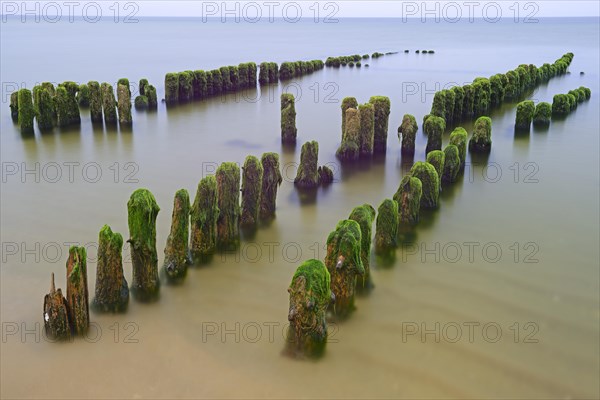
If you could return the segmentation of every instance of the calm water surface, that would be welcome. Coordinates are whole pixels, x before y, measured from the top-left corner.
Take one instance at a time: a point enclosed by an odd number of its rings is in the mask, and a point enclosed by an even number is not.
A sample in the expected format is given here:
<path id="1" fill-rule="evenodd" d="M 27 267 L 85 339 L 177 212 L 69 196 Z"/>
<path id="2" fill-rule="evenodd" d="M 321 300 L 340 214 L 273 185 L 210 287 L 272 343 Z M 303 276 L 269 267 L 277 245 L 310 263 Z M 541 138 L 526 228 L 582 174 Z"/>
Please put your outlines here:
<path id="1" fill-rule="evenodd" d="M 38 184 L 33 176 L 7 176 L 1 190 L 2 243 L 1 304 L 3 334 L 9 326 L 32 330 L 42 322 L 43 295 L 48 292 L 51 272 L 64 290 L 67 242 L 89 243 L 88 277 L 92 294 L 95 280 L 95 241 L 103 223 L 127 236 L 127 199 L 138 186 L 152 190 L 161 208 L 157 221 L 159 262 L 168 236 L 174 191 L 185 187 L 193 197 L 198 181 L 223 161 L 243 162 L 246 155 L 277 151 L 286 167 L 278 198 L 277 220 L 243 242 L 240 252 L 216 257 L 211 266 L 192 268 L 181 287 L 162 286 L 160 302 L 148 305 L 132 301 L 126 315 L 91 315 L 95 331 L 71 344 L 52 344 L 31 334 L 2 337 L 1 388 L 2 397 L 73 398 L 161 398 L 184 397 L 243 398 L 351 397 L 356 398 L 598 398 L 599 348 L 599 27 L 596 19 L 543 19 L 537 24 L 496 23 L 424 24 L 385 20 L 342 20 L 337 24 L 225 24 L 185 20 L 142 20 L 137 24 L 98 23 L 22 24 L 13 21 L 2 25 L 2 81 L 32 86 L 39 81 L 106 81 L 150 79 L 163 97 L 165 72 L 212 68 L 246 62 L 323 59 L 331 55 L 396 51 L 401 53 L 369 61 L 370 68 L 324 69 L 287 85 L 281 84 L 168 109 L 161 103 L 156 113 L 135 113 L 132 132 L 92 128 L 87 111 L 82 111 L 82 128 L 23 137 L 11 121 L 6 92 L 1 93 L 1 162 L 43 170 Z M 515 103 L 493 110 L 493 149 L 487 160 L 469 159 L 468 173 L 454 185 L 443 190 L 439 211 L 427 213 L 410 239 L 422 250 L 399 249 L 391 266 L 373 259 L 374 292 L 357 300 L 357 311 L 349 321 L 334 326 L 325 357 L 317 362 L 301 362 L 281 356 L 288 303 L 287 287 L 297 265 L 307 258 L 323 258 L 326 237 L 340 219 L 346 218 L 354 206 L 367 202 L 377 207 L 384 198 L 390 198 L 413 161 L 401 158 L 396 132 L 404 113 L 414 114 L 419 123 L 429 110 L 436 85 L 461 84 L 527 63 L 552 62 L 569 50 L 575 54 L 570 74 L 556 78 L 526 96 L 537 101 L 551 101 L 553 95 L 584 85 L 592 89 L 592 98 L 565 119 L 525 135 L 514 135 Z M 366 103 L 371 95 L 388 95 L 392 101 L 387 157 L 355 168 L 339 168 L 334 155 L 341 136 L 340 100 L 348 95 Z M 300 198 L 292 183 L 300 149 L 282 149 L 279 138 L 279 94 L 283 91 L 295 92 L 299 141 L 319 140 L 319 163 L 333 166 L 337 182 L 311 199 Z M 426 138 L 419 130 L 415 160 L 423 160 Z M 62 176 L 54 184 L 49 162 L 62 165 Z M 435 55 L 403 54 L 404 49 L 436 49 Z M 125 250 L 125 274 L 131 283 L 131 263 Z M 6 251 L 5 244 L 15 242 L 20 247 L 16 255 Z M 68 177 L 68 162 L 77 162 L 72 183 Z M 407 328 L 416 326 L 420 333 L 407 337 Z M 90 165 L 86 179 L 82 175 L 82 165 Z M 423 336 L 422 327 L 439 333 Z"/>

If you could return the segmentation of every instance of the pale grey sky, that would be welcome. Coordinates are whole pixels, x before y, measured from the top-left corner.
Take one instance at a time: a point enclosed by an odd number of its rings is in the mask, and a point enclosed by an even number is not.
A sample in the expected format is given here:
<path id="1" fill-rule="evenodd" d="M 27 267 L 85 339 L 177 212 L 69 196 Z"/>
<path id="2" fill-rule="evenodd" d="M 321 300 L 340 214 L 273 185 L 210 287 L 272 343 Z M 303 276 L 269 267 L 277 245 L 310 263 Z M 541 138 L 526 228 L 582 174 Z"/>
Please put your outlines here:
<path id="1" fill-rule="evenodd" d="M 448 21 L 455 21 L 476 18 L 484 18 L 495 19 L 500 17 L 523 20 L 529 18 L 582 16 L 595 17 L 600 16 L 600 0 L 498 0 L 494 1 L 464 0 L 413 0 L 353 0 L 349 1 L 325 0 L 253 0 L 230 1 L 172 0 L 65 0 L 39 1 L 1 0 L 0 5 L 0 15 L 18 15 L 36 12 L 42 15 L 66 15 L 70 12 L 77 17 L 81 17 L 84 9 L 88 15 L 99 14 L 103 16 L 113 16 L 117 11 L 120 16 L 211 17 L 233 19 L 237 17 L 248 20 L 263 20 L 273 18 L 294 18 L 301 17 L 314 19 L 356 17 L 420 18 L 428 21 L 436 18 Z"/>

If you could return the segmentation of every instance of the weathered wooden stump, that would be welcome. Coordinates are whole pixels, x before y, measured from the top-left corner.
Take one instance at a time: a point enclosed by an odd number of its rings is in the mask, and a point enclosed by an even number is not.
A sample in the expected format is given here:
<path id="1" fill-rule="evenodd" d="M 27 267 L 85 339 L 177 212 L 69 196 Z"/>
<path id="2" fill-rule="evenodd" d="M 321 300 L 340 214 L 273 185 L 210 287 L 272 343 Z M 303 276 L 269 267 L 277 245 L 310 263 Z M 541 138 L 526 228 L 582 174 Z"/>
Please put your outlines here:
<path id="1" fill-rule="evenodd" d="M 254 156 L 248 156 L 245 161 L 243 168 L 241 195 L 242 193 L 240 225 L 247 227 L 256 227 L 259 219 L 260 204 L 264 170 L 260 161 Z"/>
<path id="2" fill-rule="evenodd" d="M 63 297 L 61 289 L 55 289 L 54 273 L 51 274 L 51 283 L 50 292 L 44 296 L 44 301 L 43 312 L 45 332 L 48 337 L 54 340 L 67 340 L 71 338 L 71 328 L 69 320 L 68 306 L 65 298 Z"/>
<path id="3" fill-rule="evenodd" d="M 275 217 L 276 201 L 278 189 L 282 182 L 282 177 L 279 164 L 279 155 L 276 153 L 269 152 L 271 153 L 264 153 L 261 158 L 261 162 L 263 169 L 263 176 L 260 203 L 260 208 L 259 215 L 261 219 L 269 219 Z"/>
<path id="4" fill-rule="evenodd" d="M 101 122 L 103 118 L 102 111 L 102 95 L 100 85 L 97 81 L 89 81 L 88 83 L 89 93 L 89 100 L 90 114 L 92 122 Z"/>
<path id="5" fill-rule="evenodd" d="M 394 194 L 393 199 L 398 204 L 398 213 L 399 223 L 410 225 L 416 224 L 419 220 L 419 215 L 422 192 L 422 182 L 417 178 L 407 175 L 401 181 L 397 192 Z"/>
<path id="6" fill-rule="evenodd" d="M 376 221 L 375 244 L 375 250 L 376 254 L 384 256 L 390 256 L 394 251 L 397 246 L 397 241 L 399 221 L 398 204 L 395 200 L 385 198 L 378 208 Z"/>
<path id="7" fill-rule="evenodd" d="M 333 171 L 328 167 L 328 166 L 324 165 L 318 167 L 318 172 L 320 183 L 321 185 L 326 186 L 332 183 L 333 183 L 334 177 Z"/>
<path id="8" fill-rule="evenodd" d="M 534 126 L 540 126 L 549 125 L 551 120 L 552 112 L 552 107 L 549 103 L 545 102 L 541 102 L 536 106 L 533 118 L 533 122 Z"/>
<path id="9" fill-rule="evenodd" d="M 459 151 L 456 145 L 450 144 L 445 147 L 444 152 L 444 164 L 443 171 L 441 177 L 442 182 L 447 183 L 451 183 L 455 182 L 457 178 L 461 168 L 461 161 Z"/>
<path id="10" fill-rule="evenodd" d="M 372 157 L 374 146 L 374 106 L 370 103 L 366 103 L 358 106 L 358 110 L 360 119 L 359 150 L 360 157 L 367 158 Z"/>
<path id="11" fill-rule="evenodd" d="M 398 133 L 399 139 L 401 136 L 401 153 L 404 155 L 413 155 L 415 151 L 415 146 L 416 134 L 418 130 L 418 126 L 416 120 L 414 116 L 410 114 L 404 114 L 402 122 L 398 129 Z"/>
<path id="12" fill-rule="evenodd" d="M 426 149 L 426 153 L 435 150 L 441 150 L 442 142 L 442 136 L 446 126 L 445 120 L 441 117 L 430 115 L 425 121 L 423 127 L 424 131 L 428 138 Z"/>
<path id="13" fill-rule="evenodd" d="M 373 104 L 374 108 L 374 117 L 375 121 L 374 126 L 374 153 L 386 153 L 389 117 L 391 105 L 389 98 L 384 96 L 374 96 L 370 98 L 369 102 Z"/>
<path id="14" fill-rule="evenodd" d="M 156 89 L 153 85 L 148 85 L 145 90 L 145 96 L 147 97 L 148 101 L 148 109 L 151 110 L 156 110 L 158 105 L 158 103 Z"/>
<path id="15" fill-rule="evenodd" d="M 217 199 L 217 184 L 215 176 L 207 176 L 201 180 L 198 186 L 194 202 L 191 211 L 191 252 L 192 258 L 195 263 L 204 263 L 210 260 L 216 249 L 217 227 L 217 221 L 219 214 Z"/>
<path id="16" fill-rule="evenodd" d="M 296 121 L 295 100 L 293 95 L 288 93 L 282 93 L 281 96 L 281 138 L 283 143 L 292 144 L 296 143 L 297 131 L 296 125 Z"/>
<path id="17" fill-rule="evenodd" d="M 35 112 L 32 95 L 31 91 L 27 89 L 20 89 L 18 93 L 18 121 L 20 128 L 22 134 L 30 134 L 34 132 L 34 120 Z"/>
<path id="18" fill-rule="evenodd" d="M 112 86 L 107 83 L 101 83 L 102 102 L 102 106 L 104 115 L 104 119 L 105 123 L 110 124 L 116 123 L 117 119 L 117 115 L 116 102 Z"/>
<path id="19" fill-rule="evenodd" d="M 36 117 L 39 129 L 42 131 L 53 129 L 56 116 L 54 103 L 54 99 L 50 91 L 45 88 L 41 87 L 38 94 L 37 117 Z"/>
<path id="20" fill-rule="evenodd" d="M 295 185 L 301 188 L 314 188 L 319 186 L 318 161 L 318 143 L 315 141 L 311 141 L 303 144 L 301 151 L 300 163 L 297 171 L 297 175 L 294 181 Z"/>
<path id="21" fill-rule="evenodd" d="M 235 250 L 239 245 L 239 232 L 240 210 L 240 170 L 237 164 L 230 162 L 224 162 L 218 168 L 216 174 L 219 215 L 217 222 L 217 247 L 222 250 Z"/>
<path id="22" fill-rule="evenodd" d="M 179 74 L 175 73 L 167 73 L 165 76 L 165 100 L 167 105 L 176 104 L 179 100 Z"/>
<path id="23" fill-rule="evenodd" d="M 485 116 L 482 116 L 477 119 L 474 126 L 474 131 L 472 136 L 469 142 L 469 150 L 473 152 L 488 153 L 491 149 L 492 139 L 491 141 L 492 122 L 490 118 Z"/>
<path id="24" fill-rule="evenodd" d="M 330 287 L 331 281 L 329 272 L 321 261 L 314 259 L 303 262 L 297 269 L 288 288 L 289 298 L 289 304 L 288 319 L 290 323 L 286 345 L 286 352 L 297 357 L 317 357 L 323 354 L 327 340 L 326 311 L 332 300 L 332 293 Z"/>
<path id="25" fill-rule="evenodd" d="M 156 219 L 160 209 L 152 193 L 146 189 L 137 189 L 131 196 L 127 204 L 128 212 L 129 239 L 133 271 L 133 276 L 131 288 L 132 295 L 138 300 L 143 301 L 148 301 L 156 299 L 158 297 L 160 285 L 158 274 L 158 261 L 156 245 Z"/>
<path id="26" fill-rule="evenodd" d="M 124 276 L 122 261 L 122 255 L 123 239 L 121 234 L 112 231 L 108 225 L 104 225 L 99 234 L 99 242 L 95 292 L 95 296 L 92 302 L 93 309 L 102 312 L 122 312 L 127 309 L 129 298 L 129 290 L 127 282 Z"/>
<path id="27" fill-rule="evenodd" d="M 357 108 L 348 108 L 346 111 L 346 121 L 344 134 L 342 136 L 342 142 L 335 155 L 343 162 L 350 162 L 358 160 L 360 154 L 359 151 L 360 129 L 360 119 Z"/>
<path id="28" fill-rule="evenodd" d="M 417 161 L 410 170 L 410 175 L 421 180 L 422 185 L 421 208 L 428 209 L 433 209 L 438 207 L 439 193 L 439 177 L 433 165 L 426 162 Z"/>
<path id="29" fill-rule="evenodd" d="M 535 105 L 533 101 L 529 100 L 525 100 L 517 104 L 517 107 L 515 121 L 515 128 L 518 130 L 529 130 L 532 122 L 535 111 Z"/>
<path id="30" fill-rule="evenodd" d="M 69 250 L 69 257 L 66 264 L 67 276 L 67 296 L 66 298 L 68 306 L 69 320 L 72 327 L 72 330 L 75 335 L 84 334 L 87 332 L 89 325 L 89 302 L 87 278 L 87 268 L 86 251 L 84 247 L 72 246 Z"/>
<path id="31" fill-rule="evenodd" d="M 122 125 L 128 126 L 132 124 L 131 104 L 130 89 L 129 87 L 123 84 L 119 83 L 117 89 L 118 112 L 119 124 Z"/>
<path id="32" fill-rule="evenodd" d="M 355 207 L 352 211 L 348 219 L 356 221 L 359 225 L 361 230 L 361 259 L 365 273 L 362 280 L 357 280 L 357 291 L 362 292 L 367 292 L 373 289 L 374 285 L 371 278 L 370 269 L 371 242 L 372 238 L 372 226 L 376 215 L 375 210 L 370 204 L 363 204 L 363 205 Z"/>
<path id="33" fill-rule="evenodd" d="M 11 117 L 14 122 L 18 122 L 18 92 L 20 91 L 16 91 L 12 93 L 11 92 L 10 101 Z"/>
<path id="34" fill-rule="evenodd" d="M 187 270 L 187 266 L 191 263 L 189 247 L 188 245 L 189 241 L 190 201 L 188 192 L 184 189 L 180 189 L 175 193 L 172 217 L 172 221 L 170 233 L 167 239 L 167 243 L 164 251 L 165 255 L 164 263 L 164 267 L 167 277 L 172 280 L 177 280 L 185 277 Z"/>
<path id="35" fill-rule="evenodd" d="M 450 135 L 449 144 L 456 146 L 458 150 L 460 159 L 460 169 L 464 168 L 466 160 L 467 146 L 467 141 L 468 135 L 466 130 L 461 127 L 456 127 Z"/>
<path id="36" fill-rule="evenodd" d="M 441 178 L 444 170 L 445 158 L 445 153 L 440 150 L 435 150 L 428 153 L 426 158 L 426 162 L 434 166 L 439 179 L 438 180 L 439 185 L 438 190 L 441 190 Z"/>
<path id="37" fill-rule="evenodd" d="M 358 103 L 355 97 L 345 97 L 342 101 L 341 107 L 342 117 L 342 138 L 344 135 L 346 130 L 345 125 L 346 127 L 346 110 L 350 108 L 358 108 Z"/>
<path id="38" fill-rule="evenodd" d="M 331 277 L 331 290 L 335 296 L 335 300 L 333 304 L 333 310 L 336 317 L 343 318 L 348 317 L 355 308 L 354 301 L 357 276 L 363 276 L 365 272 L 361 257 L 361 244 L 362 238 L 359 224 L 355 221 L 351 220 L 342 220 L 337 225 L 335 231 L 331 232 L 327 240 L 327 254 L 325 260 L 325 264 Z"/>

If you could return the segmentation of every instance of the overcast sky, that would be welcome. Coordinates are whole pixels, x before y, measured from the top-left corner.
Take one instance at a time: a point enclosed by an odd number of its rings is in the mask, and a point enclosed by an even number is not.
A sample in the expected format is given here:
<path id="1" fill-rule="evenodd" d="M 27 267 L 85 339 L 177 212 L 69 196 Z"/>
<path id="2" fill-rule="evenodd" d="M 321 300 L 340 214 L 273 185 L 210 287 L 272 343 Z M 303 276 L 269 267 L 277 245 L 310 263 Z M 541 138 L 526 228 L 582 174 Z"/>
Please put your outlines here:
<path id="1" fill-rule="evenodd" d="M 355 17 L 380 17 L 432 19 L 459 20 L 474 18 L 489 18 L 494 19 L 500 17 L 516 19 L 548 17 L 600 16 L 600 0 L 503 0 L 489 1 L 467 0 L 412 1 L 390 0 L 354 0 L 350 1 L 302 0 L 289 1 L 280 0 L 231 1 L 171 0 L 119 0 L 119 16 L 129 15 L 136 16 L 195 17 L 240 18 L 261 20 L 272 18 L 295 17 L 313 18 L 317 15 L 321 20 L 327 16 L 334 18 Z M 116 0 L 96 0 L 10 1 L 2 0 L 0 13 L 4 15 L 19 15 L 33 9 L 44 15 L 56 14 L 58 8 L 64 16 L 68 7 L 74 7 L 74 15 L 81 17 L 82 9 L 87 9 L 92 16 L 95 7 L 101 8 L 101 16 L 111 16 L 115 11 Z"/>
<path id="2" fill-rule="evenodd" d="M 600 16 L 600 0 L 588 0 L 562 1 L 558 0 L 524 1 L 509 0 L 481 1 L 472 0 L 410 1 L 389 0 L 385 1 L 368 0 L 358 1 L 333 1 L 321 0 L 319 3 L 320 17 L 330 14 L 340 17 L 421 17 L 431 10 L 451 19 L 458 15 L 468 19 L 470 13 L 477 18 L 482 18 L 485 11 L 491 19 L 500 10 L 502 17 L 513 18 L 518 9 L 520 18 L 530 15 L 534 17 L 595 16 Z M 251 17 L 256 15 L 256 4 L 260 7 L 263 18 L 267 18 L 270 11 L 277 17 L 281 17 L 286 3 L 295 3 L 301 6 L 303 17 L 313 18 L 316 0 L 296 0 L 295 2 L 278 0 L 236 1 L 226 1 L 224 8 L 221 1 L 185 1 L 171 0 L 169 1 L 144 1 L 136 2 L 139 6 L 139 15 L 148 16 L 198 16 L 209 15 L 219 17 L 227 10 L 239 10 L 240 14 L 245 11 Z M 291 16 L 295 8 L 291 4 L 287 9 Z"/>

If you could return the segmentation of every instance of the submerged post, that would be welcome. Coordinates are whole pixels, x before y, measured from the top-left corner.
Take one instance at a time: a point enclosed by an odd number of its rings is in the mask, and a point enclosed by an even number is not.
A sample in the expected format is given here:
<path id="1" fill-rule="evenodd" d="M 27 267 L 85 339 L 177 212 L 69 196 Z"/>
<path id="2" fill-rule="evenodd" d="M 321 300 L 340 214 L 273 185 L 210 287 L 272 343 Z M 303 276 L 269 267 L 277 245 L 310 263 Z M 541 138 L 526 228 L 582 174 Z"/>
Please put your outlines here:
<path id="1" fill-rule="evenodd" d="M 363 204 L 363 205 L 355 207 L 352 211 L 348 219 L 356 221 L 359 225 L 361 230 L 361 259 L 365 272 L 363 279 L 357 281 L 357 291 L 370 291 L 374 286 L 371 278 L 370 271 L 371 240 L 372 236 L 372 226 L 376 215 L 375 210 L 370 204 Z"/>
<path id="2" fill-rule="evenodd" d="M 44 296 L 43 314 L 45 331 L 46 335 L 52 339 L 59 340 L 71 339 L 71 327 L 69 322 L 68 307 L 66 300 L 63 296 L 61 289 L 55 289 L 54 274 L 53 272 L 51 275 L 51 283 L 50 292 Z"/>
<path id="3" fill-rule="evenodd" d="M 419 215 L 422 192 L 422 183 L 418 178 L 407 175 L 401 181 L 397 192 L 394 194 L 393 199 L 398 204 L 398 213 L 399 223 L 410 225 L 416 224 L 419 220 Z"/>
<path id="4" fill-rule="evenodd" d="M 18 92 L 18 121 L 20 128 L 22 134 L 29 134 L 34 132 L 34 124 L 33 124 L 35 113 L 33 102 L 32 94 L 30 90 L 26 89 L 20 89 Z"/>
<path id="5" fill-rule="evenodd" d="M 104 225 L 99 234 L 98 256 L 95 291 L 95 296 L 92 302 L 93 308 L 98 311 L 109 312 L 122 312 L 127 309 L 129 298 L 129 288 L 123 272 L 122 257 L 123 237 L 118 233 L 114 233 L 108 225 Z"/>
<path id="6" fill-rule="evenodd" d="M 355 161 L 359 158 L 360 120 L 357 109 L 353 108 L 348 108 L 346 111 L 346 118 L 345 131 L 343 135 L 341 144 L 336 153 L 336 156 L 342 161 Z"/>
<path id="7" fill-rule="evenodd" d="M 179 279 L 185 277 L 187 270 L 187 266 L 190 262 L 190 254 L 188 245 L 189 241 L 190 200 L 188 192 L 184 189 L 180 189 L 175 193 L 172 217 L 172 221 L 170 233 L 167 239 L 167 243 L 164 252 L 165 253 L 164 266 L 166 274 L 169 279 Z"/>
<path id="8" fill-rule="evenodd" d="M 341 107 L 342 117 L 342 138 L 345 134 L 346 130 L 345 125 L 346 127 L 346 110 L 350 108 L 358 108 L 358 103 L 355 97 L 345 97 L 342 101 Z"/>
<path id="9" fill-rule="evenodd" d="M 240 170 L 237 164 L 230 162 L 224 162 L 217 168 L 216 174 L 219 215 L 217 222 L 217 248 L 224 250 L 235 250 L 239 245 L 239 231 L 240 209 L 239 201 L 240 193 Z"/>
<path id="10" fill-rule="evenodd" d="M 102 83 L 101 87 L 102 99 L 102 105 L 104 116 L 104 121 L 108 124 L 112 124 L 117 121 L 116 102 L 112 86 L 107 83 Z"/>
<path id="11" fill-rule="evenodd" d="M 270 152 L 272 153 L 264 153 L 261 158 L 261 162 L 263 169 L 263 175 L 260 202 L 260 209 L 259 213 L 261 219 L 269 219 L 274 217 L 276 208 L 276 200 L 278 188 L 282 182 L 282 177 L 279 164 L 279 154 Z"/>
<path id="12" fill-rule="evenodd" d="M 297 269 L 288 288 L 289 300 L 288 320 L 290 324 L 286 343 L 287 351 L 294 356 L 305 357 L 317 357 L 323 354 L 326 345 L 327 337 L 326 311 L 332 299 L 332 293 L 330 288 L 331 280 L 328 270 L 320 260 L 312 259 L 304 262 Z"/>
<path id="13" fill-rule="evenodd" d="M 442 136 L 446 126 L 445 120 L 441 117 L 434 116 L 432 115 L 427 118 L 424 123 L 423 128 L 428 138 L 426 149 L 426 153 L 435 150 L 441 150 L 442 142 Z"/>
<path id="14" fill-rule="evenodd" d="M 413 155 L 415 151 L 415 146 L 416 134 L 418 130 L 418 126 L 416 120 L 414 116 L 410 114 L 404 114 L 402 122 L 398 129 L 398 133 L 399 139 L 401 136 L 401 153 L 404 155 Z"/>
<path id="15" fill-rule="evenodd" d="M 89 326 L 89 311 L 86 258 L 86 251 L 84 247 L 72 246 L 69 250 L 69 257 L 66 264 L 67 276 L 67 300 L 69 316 L 69 320 L 71 324 L 73 333 L 77 335 L 86 333 Z"/>
<path id="16" fill-rule="evenodd" d="M 490 118 L 485 116 L 481 116 L 483 117 L 479 117 L 475 123 L 474 130 L 473 134 L 469 142 L 469 150 L 473 152 L 487 153 L 491 150 L 491 146 L 492 142 L 491 140 L 492 122 Z"/>
<path id="17" fill-rule="evenodd" d="M 335 230 L 329 234 L 327 241 L 327 254 L 325 260 L 325 264 L 331 277 L 331 290 L 335 297 L 333 310 L 336 316 L 340 318 L 347 318 L 355 308 L 354 301 L 356 282 L 357 276 L 364 276 L 365 271 L 361 258 L 361 235 L 360 226 L 355 220 L 342 220 L 337 225 Z"/>
<path id="18" fill-rule="evenodd" d="M 454 144 L 450 144 L 445 147 L 444 152 L 444 164 L 443 171 L 441 177 L 442 182 L 447 183 L 451 183 L 455 182 L 458 175 L 460 171 L 461 165 L 461 161 L 458 148 Z"/>
<path id="19" fill-rule="evenodd" d="M 370 103 L 367 103 L 359 105 L 358 110 L 360 119 L 359 150 L 360 157 L 367 158 L 371 157 L 373 155 L 374 143 L 374 106 Z"/>
<path id="20" fill-rule="evenodd" d="M 89 98 L 90 114 L 92 122 L 101 122 L 103 117 L 102 114 L 102 96 L 100 86 L 97 81 L 88 81 L 89 94 Z"/>
<path id="21" fill-rule="evenodd" d="M 426 158 L 426 162 L 434 166 L 439 179 L 438 180 L 438 186 L 439 184 L 438 190 L 441 190 L 441 178 L 444 170 L 445 160 L 445 153 L 440 150 L 435 150 L 428 153 Z"/>
<path id="22" fill-rule="evenodd" d="M 260 161 L 254 156 L 248 156 L 245 161 L 243 168 L 242 185 L 241 191 L 242 197 L 242 202 L 240 224 L 247 227 L 256 227 L 258 222 L 259 216 L 260 203 L 263 180 L 264 169 Z"/>
<path id="23" fill-rule="evenodd" d="M 283 93 L 281 96 L 281 138 L 283 143 L 292 144 L 296 143 L 297 131 L 296 125 L 296 121 L 295 100 L 293 95 L 288 93 Z"/>
<path id="24" fill-rule="evenodd" d="M 301 151 L 300 163 L 297 171 L 297 175 L 294 181 L 295 185 L 302 188 L 313 188 L 319 186 L 318 161 L 318 143 L 315 141 L 311 141 L 303 144 Z"/>
<path id="25" fill-rule="evenodd" d="M 410 175 L 420 180 L 422 184 L 422 194 L 420 203 L 420 207 L 426 209 L 433 209 L 438 207 L 439 191 L 440 184 L 439 183 L 439 177 L 433 165 L 427 162 L 417 161 L 410 170 Z"/>
<path id="26" fill-rule="evenodd" d="M 131 125 L 132 123 L 131 104 L 130 87 L 119 82 L 117 89 L 118 107 L 118 111 L 119 123 L 122 125 Z"/>
<path id="27" fill-rule="evenodd" d="M 531 125 L 535 110 L 535 106 L 533 101 L 529 100 L 525 100 L 517 104 L 516 116 L 515 121 L 515 128 L 519 130 L 529 130 Z"/>
<path id="28" fill-rule="evenodd" d="M 384 255 L 390 255 L 397 246 L 397 240 L 399 220 L 398 207 L 398 203 L 394 200 L 385 198 L 378 208 L 376 222 L 375 245 L 375 250 L 377 254 Z"/>
<path id="29" fill-rule="evenodd" d="M 158 296 L 160 284 L 158 274 L 158 260 L 156 246 L 156 219 L 160 209 L 154 197 L 150 191 L 146 189 L 137 189 L 131 196 L 127 204 L 128 210 L 128 222 L 130 238 L 129 239 L 131 254 L 133 274 L 131 289 L 133 296 L 140 301 L 147 301 L 155 299 Z"/>
<path id="30" fill-rule="evenodd" d="M 219 214 L 217 199 L 217 184 L 216 179 L 213 175 L 203 178 L 199 183 L 193 205 L 191 209 L 191 252 L 192 258 L 195 263 L 203 263 L 209 260 L 214 253 L 216 248 L 217 228 L 217 221 Z"/>
<path id="31" fill-rule="evenodd" d="M 458 127 L 453 130 L 450 136 L 449 144 L 456 146 L 458 150 L 460 161 L 460 169 L 464 168 L 466 160 L 467 145 L 467 141 L 468 135 L 466 130 L 462 127 Z"/>
<path id="32" fill-rule="evenodd" d="M 374 108 L 374 153 L 386 153 L 387 142 L 388 128 L 390 110 L 391 106 L 389 98 L 384 96 L 374 96 L 370 98 L 369 102 L 373 104 Z"/>

